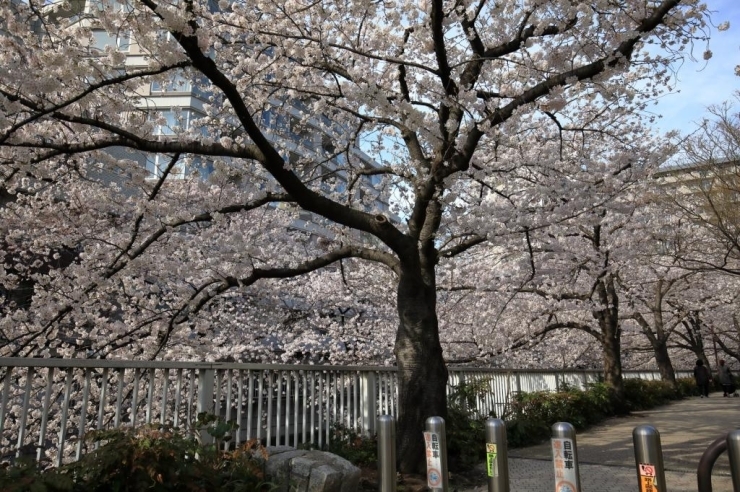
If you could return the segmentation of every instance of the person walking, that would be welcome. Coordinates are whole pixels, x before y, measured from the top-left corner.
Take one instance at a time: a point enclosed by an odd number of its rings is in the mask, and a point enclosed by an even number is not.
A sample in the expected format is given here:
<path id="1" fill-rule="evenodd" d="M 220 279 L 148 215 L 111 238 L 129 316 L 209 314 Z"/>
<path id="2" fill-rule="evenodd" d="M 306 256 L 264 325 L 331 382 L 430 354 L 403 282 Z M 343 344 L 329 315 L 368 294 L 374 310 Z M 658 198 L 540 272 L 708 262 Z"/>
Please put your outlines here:
<path id="1" fill-rule="evenodd" d="M 709 397 L 709 384 L 712 380 L 709 370 L 704 365 L 703 360 L 697 360 L 696 365 L 694 369 L 694 375 L 696 382 L 697 386 L 700 391 L 700 398 Z"/>
<path id="2" fill-rule="evenodd" d="M 734 379 L 729 367 L 725 364 L 725 360 L 721 359 L 719 362 L 719 366 L 718 370 L 719 376 L 719 381 L 723 388 L 723 396 L 726 397 L 730 396 L 735 392 L 734 383 Z"/>

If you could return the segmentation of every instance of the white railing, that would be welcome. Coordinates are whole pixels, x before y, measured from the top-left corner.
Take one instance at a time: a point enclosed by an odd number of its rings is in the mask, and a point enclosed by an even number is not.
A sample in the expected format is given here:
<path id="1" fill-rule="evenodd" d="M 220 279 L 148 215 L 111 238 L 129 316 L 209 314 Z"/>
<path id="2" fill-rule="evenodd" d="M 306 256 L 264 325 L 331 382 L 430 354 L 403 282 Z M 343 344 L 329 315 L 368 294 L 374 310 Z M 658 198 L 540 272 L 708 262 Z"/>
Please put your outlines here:
<path id="1" fill-rule="evenodd" d="M 214 413 L 240 424 L 232 439 L 235 444 L 257 438 L 268 445 L 298 445 L 309 442 L 320 447 L 329 442 L 332 425 L 341 424 L 357 433 L 374 434 L 377 414 L 396 414 L 397 390 L 396 369 L 391 367 L 360 367 L 215 363 L 0 358 L 0 462 L 24 456 L 55 465 L 78 459 L 92 444 L 81 438 L 91 430 L 159 423 L 189 430 L 199 412 Z M 449 368 L 448 393 L 465 384 L 476 383 L 487 390 L 477 394 L 476 409 L 480 415 L 504 415 L 513 393 L 524 391 L 556 391 L 565 384 L 581 388 L 599 379 L 601 371 L 544 371 Z M 626 377 L 660 379 L 656 372 L 626 373 Z"/>

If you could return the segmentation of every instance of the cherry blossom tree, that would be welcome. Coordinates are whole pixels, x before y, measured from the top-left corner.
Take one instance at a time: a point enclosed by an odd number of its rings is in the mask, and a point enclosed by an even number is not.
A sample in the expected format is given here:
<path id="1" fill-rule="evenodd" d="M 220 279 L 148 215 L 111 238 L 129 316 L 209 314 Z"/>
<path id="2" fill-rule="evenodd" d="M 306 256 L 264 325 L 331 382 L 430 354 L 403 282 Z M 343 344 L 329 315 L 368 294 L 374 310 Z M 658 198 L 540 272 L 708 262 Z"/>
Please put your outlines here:
<path id="1" fill-rule="evenodd" d="M 621 295 L 619 281 L 621 263 L 612 244 L 617 241 L 620 235 L 631 235 L 622 231 L 630 217 L 602 209 L 591 214 L 581 223 L 561 224 L 549 233 L 536 236 L 531 239 L 533 253 L 544 253 L 539 260 L 533 255 L 533 278 L 521 292 L 540 296 L 546 303 L 539 320 L 541 334 L 564 330 L 579 330 L 595 338 L 601 347 L 606 381 L 614 387 L 617 399 L 623 399 L 621 348 L 622 320 L 620 308 Z"/>
<path id="2" fill-rule="evenodd" d="M 718 294 L 715 302 L 711 309 L 707 309 L 704 314 L 705 324 L 705 329 L 708 333 L 708 338 L 711 340 L 716 361 L 725 356 L 740 362 L 740 318 L 738 314 L 738 304 L 740 300 L 736 282 L 724 282 L 725 289 Z"/>
<path id="3" fill-rule="evenodd" d="M 603 171 L 589 186 L 599 186 L 631 168 L 632 154 L 619 149 L 600 158 L 592 151 L 578 161 L 570 151 L 561 154 L 554 140 L 539 142 L 535 128 L 567 131 L 575 120 L 581 133 L 603 132 L 604 115 L 644 108 L 644 97 L 659 93 L 670 76 L 669 64 L 703 33 L 705 8 L 696 1 L 468 1 L 228 2 L 136 0 L 88 14 L 72 2 L 53 3 L 1 1 L 0 152 L 3 193 L 15 197 L 2 208 L 3 285 L 16 289 L 24 277 L 34 280 L 30 308 L 8 310 L 0 322 L 6 355 L 72 356 L 117 347 L 136 357 L 210 357 L 197 333 L 215 331 L 219 344 L 233 341 L 237 353 L 242 343 L 215 325 L 213 313 L 225 295 L 244 305 L 267 289 L 352 258 L 378 264 L 394 293 L 397 316 L 393 351 L 399 371 L 399 458 L 403 472 L 421 467 L 424 445 L 418 437 L 427 416 L 446 415 L 446 374 L 437 307 L 437 281 L 454 271 L 455 258 L 498 240 L 506 228 L 522 237 L 551 221 L 576 216 L 595 207 L 579 176 L 580 169 Z M 192 79 L 210 96 L 198 119 L 183 110 L 167 116 L 149 104 L 141 87 L 176 76 Z M 604 327 L 612 327 L 615 278 L 606 268 L 595 285 L 598 306 L 590 311 Z M 312 151 L 296 152 L 294 140 L 277 138 L 264 128 L 274 118 L 313 142 Z M 304 211 L 323 229 L 321 242 L 290 227 Z M 590 214 L 589 240 L 597 246 L 608 215 Z M 65 248 L 76 254 L 65 268 L 38 269 Z M 102 50 L 90 49 L 97 28 L 118 41 Z M 398 220 L 376 204 L 379 195 L 395 202 Z M 144 170 L 141 154 L 159 170 L 152 176 Z M 242 307 L 245 322 L 265 320 Z M 358 157 L 358 147 L 378 163 L 375 167 Z M 633 128 L 613 127 L 609 134 L 633 134 Z M 121 50 L 136 45 L 139 54 L 129 58 Z M 169 136 L 157 130 L 170 124 Z"/>
<path id="4" fill-rule="evenodd" d="M 700 229 L 683 227 L 684 217 L 672 214 L 672 207 L 665 208 L 664 203 L 650 199 L 651 203 L 640 209 L 641 223 L 644 227 L 640 235 L 643 239 L 641 253 L 633 256 L 634 260 L 623 272 L 620 281 L 627 304 L 625 316 L 636 323 L 654 355 L 653 359 L 664 380 L 675 381 L 673 357 L 686 362 L 686 352 L 692 353 L 694 360 L 700 359 L 711 368 L 706 352 L 706 341 L 711 339 L 715 343 L 720 332 L 731 332 L 732 321 L 722 314 L 735 302 L 738 281 L 732 276 L 716 270 L 699 270 L 685 267 L 683 252 L 686 245 L 693 245 L 698 238 L 689 236 L 690 231 L 704 233 Z M 661 189 L 654 186 L 652 196 L 660 197 Z"/>
<path id="5" fill-rule="evenodd" d="M 666 202 L 673 206 L 671 213 L 679 215 L 684 219 L 686 229 L 693 228 L 693 242 L 685 242 L 681 255 L 687 266 L 696 269 L 715 269 L 734 275 L 740 274 L 738 263 L 740 256 L 740 217 L 737 205 L 740 188 L 740 117 L 735 103 L 727 102 L 708 109 L 708 115 L 694 133 L 687 137 L 682 147 L 683 151 L 675 166 L 665 169 L 661 174 Z M 736 102 L 740 94 L 735 94 Z"/>
<path id="6" fill-rule="evenodd" d="M 709 338 L 710 334 L 703 325 L 700 312 L 690 312 L 682 322 L 681 327 L 677 328 L 672 343 L 673 347 L 690 351 L 698 361 L 700 358 L 707 367 L 711 367 L 707 352 L 706 340 Z"/>
<path id="7" fill-rule="evenodd" d="M 626 282 L 621 282 L 630 308 L 627 316 L 635 322 L 647 340 L 653 352 L 655 362 L 663 380 L 675 384 L 676 380 L 675 372 L 669 351 L 670 340 L 676 337 L 673 333 L 683 325 L 692 310 L 689 301 L 680 297 L 690 292 L 686 286 L 693 282 L 692 273 L 679 268 L 664 268 L 653 266 L 646 269 L 651 275 L 637 276 L 623 275 L 632 281 L 628 287 Z"/>

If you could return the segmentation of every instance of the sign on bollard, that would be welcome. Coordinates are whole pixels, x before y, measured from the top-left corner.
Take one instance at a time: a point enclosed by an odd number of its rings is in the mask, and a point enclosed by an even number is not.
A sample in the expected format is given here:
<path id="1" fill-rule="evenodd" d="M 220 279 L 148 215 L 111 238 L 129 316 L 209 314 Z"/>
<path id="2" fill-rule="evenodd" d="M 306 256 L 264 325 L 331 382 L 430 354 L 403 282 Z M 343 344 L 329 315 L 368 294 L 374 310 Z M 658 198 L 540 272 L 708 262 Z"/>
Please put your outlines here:
<path id="1" fill-rule="evenodd" d="M 576 433 L 574 428 L 571 424 L 564 422 L 557 422 L 552 427 L 552 437 L 551 441 L 555 476 L 555 492 L 580 492 L 580 479 L 578 469 L 578 465 L 576 439 Z"/>
<path id="2" fill-rule="evenodd" d="M 489 418 L 485 425 L 487 474 L 488 478 L 488 492 L 509 492 L 508 461 L 506 427 L 503 420 L 494 418 Z"/>
<path id="3" fill-rule="evenodd" d="M 655 427 L 648 425 L 641 425 L 634 428 L 633 433 L 633 441 L 639 490 L 641 492 L 666 492 L 666 487 L 660 435 Z"/>
<path id="4" fill-rule="evenodd" d="M 447 455 L 444 418 L 438 417 L 429 417 L 426 421 L 424 436 L 426 451 L 427 475 L 428 487 L 433 490 L 440 490 L 444 492 L 449 491 L 447 467 Z"/>

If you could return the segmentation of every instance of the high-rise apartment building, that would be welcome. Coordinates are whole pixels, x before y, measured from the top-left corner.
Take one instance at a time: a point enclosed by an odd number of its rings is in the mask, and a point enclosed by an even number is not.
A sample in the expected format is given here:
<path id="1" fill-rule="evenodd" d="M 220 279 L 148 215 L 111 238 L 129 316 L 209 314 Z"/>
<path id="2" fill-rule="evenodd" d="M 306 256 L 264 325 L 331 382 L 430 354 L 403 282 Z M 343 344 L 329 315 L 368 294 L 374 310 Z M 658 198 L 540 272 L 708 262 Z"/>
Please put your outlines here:
<path id="1" fill-rule="evenodd" d="M 309 173 L 311 178 L 322 180 L 320 186 L 324 189 L 345 193 L 347 185 L 347 174 L 341 170 L 346 166 L 349 153 L 355 166 L 374 168 L 379 165 L 366 155 L 357 144 L 349 143 L 346 131 L 328 115 L 312 113 L 307 101 L 293 100 L 276 96 L 258 117 L 265 134 L 276 146 L 298 174 Z M 180 69 L 150 78 L 150 82 L 137 88 L 131 95 L 137 108 L 146 114 L 152 125 L 153 134 L 165 139 L 184 132 L 210 136 L 206 123 L 206 105 L 218 106 L 219 93 L 212 89 L 207 79 L 187 69 Z M 58 22 L 63 19 L 71 26 L 84 27 L 90 34 L 89 39 L 77 41 L 87 45 L 91 56 L 99 56 L 113 50 L 124 55 L 120 66 L 109 66 L 110 74 L 148 67 L 147 57 L 152 55 L 127 31 L 112 32 L 102 26 L 98 19 L 102 11 L 125 11 L 131 8 L 126 0 L 70 0 L 66 3 L 56 2 L 46 6 L 49 21 Z M 113 147 L 109 152 L 116 157 L 134 160 L 147 170 L 150 178 L 157 179 L 170 161 L 171 156 L 151 154 Z M 369 175 L 361 178 L 353 192 L 354 198 L 363 198 L 373 204 L 372 208 L 389 214 L 388 195 L 377 191 L 378 176 Z M 213 171 L 213 164 L 201 158 L 191 158 L 171 170 L 167 179 L 181 179 L 196 171 L 201 178 L 205 178 Z M 294 226 L 321 234 L 321 228 L 316 227 L 319 220 L 303 211 Z M 169 31 L 157 34 L 157 42 L 173 44 Z M 309 169 L 300 166 L 303 161 L 322 164 Z M 105 179 L 116 180 L 112 174 Z M 321 176 L 332 176 L 323 181 Z"/>

